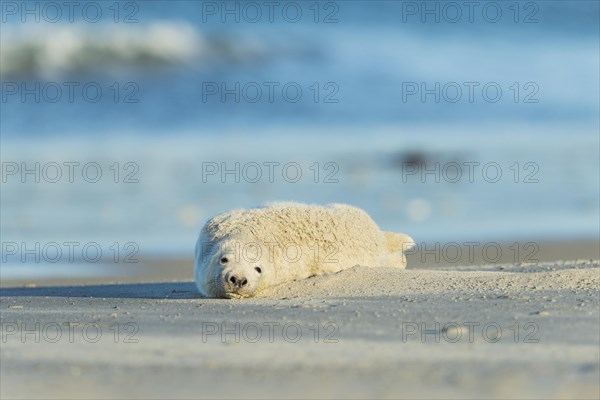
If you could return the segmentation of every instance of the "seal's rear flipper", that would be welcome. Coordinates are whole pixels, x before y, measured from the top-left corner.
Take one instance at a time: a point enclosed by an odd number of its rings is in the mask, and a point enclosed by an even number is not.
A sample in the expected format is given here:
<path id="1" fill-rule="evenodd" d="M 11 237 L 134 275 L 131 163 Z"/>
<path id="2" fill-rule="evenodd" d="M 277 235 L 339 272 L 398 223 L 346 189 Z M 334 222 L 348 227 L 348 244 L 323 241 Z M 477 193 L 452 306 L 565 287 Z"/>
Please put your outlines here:
<path id="1" fill-rule="evenodd" d="M 402 233 L 388 232 L 384 232 L 385 237 L 387 242 L 387 248 L 389 253 L 405 252 L 415 246 L 415 242 L 411 237 L 406 234 Z"/>

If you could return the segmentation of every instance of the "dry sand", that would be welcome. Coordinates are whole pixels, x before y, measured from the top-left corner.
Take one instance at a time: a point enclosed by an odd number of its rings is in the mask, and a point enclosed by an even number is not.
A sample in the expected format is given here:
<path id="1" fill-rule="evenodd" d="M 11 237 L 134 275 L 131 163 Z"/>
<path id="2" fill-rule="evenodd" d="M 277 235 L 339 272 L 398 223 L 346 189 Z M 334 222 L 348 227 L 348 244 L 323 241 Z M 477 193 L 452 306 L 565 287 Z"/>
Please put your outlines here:
<path id="1" fill-rule="evenodd" d="M 260 298 L 241 300 L 199 299 L 191 281 L 132 284 L 106 284 L 75 286 L 5 287 L 0 292 L 2 339 L 0 373 L 2 398 L 311 398 L 598 398 L 600 394 L 600 269 L 598 261 L 585 260 L 568 262 L 442 267 L 435 269 L 401 270 L 358 267 L 332 275 L 282 285 L 262 293 Z"/>

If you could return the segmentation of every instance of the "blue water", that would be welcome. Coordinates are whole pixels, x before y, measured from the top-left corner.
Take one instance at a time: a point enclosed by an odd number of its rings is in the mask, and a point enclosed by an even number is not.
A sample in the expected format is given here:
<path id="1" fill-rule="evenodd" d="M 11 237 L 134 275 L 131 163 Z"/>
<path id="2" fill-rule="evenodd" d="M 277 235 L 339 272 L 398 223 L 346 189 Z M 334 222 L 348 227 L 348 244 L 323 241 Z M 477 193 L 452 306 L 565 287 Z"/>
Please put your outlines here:
<path id="1" fill-rule="evenodd" d="M 1 76 L 2 242 L 99 242 L 105 251 L 113 243 L 137 243 L 140 254 L 191 256 L 197 232 L 206 219 L 220 211 L 278 200 L 293 200 L 319 203 L 344 202 L 364 207 L 384 229 L 407 231 L 419 241 L 478 240 L 526 240 L 599 238 L 599 3 L 594 1 L 478 2 L 470 21 L 464 8 L 459 19 L 447 2 L 321 2 L 316 24 L 314 2 L 279 2 L 280 6 L 301 8 L 303 17 L 293 24 L 276 11 L 270 23 L 264 4 L 258 23 L 247 22 L 255 15 L 242 12 L 245 2 L 120 2 L 119 23 L 114 23 L 113 2 L 90 2 L 103 10 L 103 18 L 92 24 L 76 12 L 73 24 L 64 17 L 56 23 L 36 19 L 3 8 Z M 93 184 L 78 175 L 69 183 L 64 162 L 98 163 L 104 176 Z M 303 177 L 293 184 L 277 170 L 272 183 L 266 178 L 268 162 L 299 164 Z M 495 183 L 477 167 L 472 181 L 464 174 L 473 165 L 499 168 L 503 176 Z M 240 162 L 239 184 L 234 174 L 202 176 L 213 165 L 234 168 Z M 54 183 L 41 170 L 54 162 L 62 166 L 63 178 Z M 263 178 L 255 182 L 241 172 L 253 163 L 262 166 Z M 10 172 L 14 166 L 31 168 L 40 162 L 40 183 L 31 175 Z M 453 181 L 453 162 L 463 167 L 463 178 Z M 239 5 L 239 24 L 233 14 L 220 15 L 221 7 L 235 10 Z M 233 90 L 239 83 L 239 91 L 221 97 L 222 88 Z M 118 184 L 114 182 L 114 162 L 119 162 Z M 422 16 L 420 7 L 440 12 Z M 122 182 L 129 172 L 137 182 Z M 126 15 L 139 22 L 122 23 Z M 103 92 L 93 100 L 96 86 Z M 69 99 L 68 84 L 75 88 Z M 81 92 L 86 84 L 93 92 Z"/>

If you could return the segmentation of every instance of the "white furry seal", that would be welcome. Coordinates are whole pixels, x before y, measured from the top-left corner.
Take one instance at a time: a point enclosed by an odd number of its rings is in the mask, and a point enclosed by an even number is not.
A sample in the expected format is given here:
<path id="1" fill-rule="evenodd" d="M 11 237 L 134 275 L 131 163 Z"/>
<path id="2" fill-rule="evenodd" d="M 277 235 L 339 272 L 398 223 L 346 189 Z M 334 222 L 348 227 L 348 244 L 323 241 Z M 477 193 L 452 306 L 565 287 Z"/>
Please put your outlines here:
<path id="1" fill-rule="evenodd" d="M 202 229 L 196 246 L 195 261 L 195 282 L 201 294 L 208 297 L 242 298 L 252 296 L 266 287 L 323 274 L 333 273 L 359 265 L 363 266 L 404 268 L 407 262 L 402 252 L 414 246 L 414 241 L 406 234 L 381 231 L 365 211 L 345 204 L 333 204 L 326 207 L 296 203 L 274 203 L 267 206 L 248 210 L 234 210 L 219 215 L 209 220 Z"/>

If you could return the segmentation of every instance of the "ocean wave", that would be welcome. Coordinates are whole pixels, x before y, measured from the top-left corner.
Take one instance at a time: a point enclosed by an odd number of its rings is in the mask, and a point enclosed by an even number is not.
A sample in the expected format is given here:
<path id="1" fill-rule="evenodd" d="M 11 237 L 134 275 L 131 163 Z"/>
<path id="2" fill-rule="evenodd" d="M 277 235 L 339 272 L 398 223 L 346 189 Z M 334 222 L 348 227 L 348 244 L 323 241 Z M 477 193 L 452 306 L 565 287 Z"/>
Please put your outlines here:
<path id="1" fill-rule="evenodd" d="M 0 68 L 4 78 L 18 76 L 53 78 L 59 75 L 70 75 L 79 73 L 116 72 L 131 69 L 154 69 L 164 67 L 206 62 L 252 60 L 265 56 L 267 47 L 255 38 L 244 40 L 232 37 L 204 35 L 189 23 L 174 21 L 163 21 L 149 24 L 124 27 L 107 26 L 89 27 L 75 25 L 55 26 L 35 25 L 7 26 L 3 27 L 2 45 L 0 49 Z"/>

